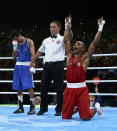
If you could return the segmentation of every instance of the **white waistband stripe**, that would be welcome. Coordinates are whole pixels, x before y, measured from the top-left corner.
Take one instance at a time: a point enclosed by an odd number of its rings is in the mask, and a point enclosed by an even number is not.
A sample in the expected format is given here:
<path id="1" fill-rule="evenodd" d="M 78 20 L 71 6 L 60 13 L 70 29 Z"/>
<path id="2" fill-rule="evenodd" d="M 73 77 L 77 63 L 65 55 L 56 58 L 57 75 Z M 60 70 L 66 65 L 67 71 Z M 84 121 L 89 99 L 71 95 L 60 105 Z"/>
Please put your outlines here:
<path id="1" fill-rule="evenodd" d="M 16 65 L 19 65 L 30 66 L 30 62 L 16 62 Z"/>
<path id="2" fill-rule="evenodd" d="M 67 83 L 67 87 L 70 88 L 81 88 L 86 87 L 86 83 L 85 82 L 82 82 L 78 83 Z"/>

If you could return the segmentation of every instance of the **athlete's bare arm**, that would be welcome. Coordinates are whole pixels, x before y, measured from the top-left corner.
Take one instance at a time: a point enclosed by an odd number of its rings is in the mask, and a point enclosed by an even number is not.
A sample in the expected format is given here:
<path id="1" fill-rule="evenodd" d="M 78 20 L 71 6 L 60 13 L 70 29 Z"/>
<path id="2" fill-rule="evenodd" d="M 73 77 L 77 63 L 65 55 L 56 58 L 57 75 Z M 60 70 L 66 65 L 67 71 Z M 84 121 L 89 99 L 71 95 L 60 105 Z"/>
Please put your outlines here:
<path id="1" fill-rule="evenodd" d="M 30 65 L 30 67 L 33 67 L 35 65 L 35 61 L 39 58 L 38 57 L 42 55 L 43 54 L 39 51 L 38 50 L 32 59 Z"/>
<path id="2" fill-rule="evenodd" d="M 28 42 L 30 49 L 31 55 L 31 59 L 33 59 L 35 55 L 35 49 L 33 40 L 29 39 L 28 38 Z"/>
<path id="3" fill-rule="evenodd" d="M 70 17 L 65 18 L 65 25 L 64 38 L 65 50 L 67 57 L 67 64 L 71 56 L 71 48 L 70 41 L 71 41 L 73 37 L 73 33 L 71 29 L 71 18 L 72 20 L 71 15 L 68 16 Z"/>
<path id="4" fill-rule="evenodd" d="M 67 40 L 64 40 L 65 47 L 65 51 L 67 56 L 67 65 L 72 55 L 71 51 L 71 47 L 69 39 L 65 39 Z M 67 32 L 68 34 L 68 30 L 67 29 L 64 33 L 65 36 Z"/>
<path id="5" fill-rule="evenodd" d="M 82 59 L 83 63 L 84 70 L 86 71 L 87 68 L 89 64 L 89 60 L 91 56 L 94 52 L 96 48 L 96 47 L 99 43 L 101 37 L 101 33 L 104 25 L 105 23 L 104 19 L 103 21 L 103 16 L 102 18 L 98 19 L 98 27 L 99 25 L 98 31 L 95 36 L 94 40 L 93 41 L 88 49 L 88 51 L 84 54 Z"/>
<path id="6" fill-rule="evenodd" d="M 13 51 L 12 54 L 12 56 L 15 60 L 17 57 L 17 51 Z"/>

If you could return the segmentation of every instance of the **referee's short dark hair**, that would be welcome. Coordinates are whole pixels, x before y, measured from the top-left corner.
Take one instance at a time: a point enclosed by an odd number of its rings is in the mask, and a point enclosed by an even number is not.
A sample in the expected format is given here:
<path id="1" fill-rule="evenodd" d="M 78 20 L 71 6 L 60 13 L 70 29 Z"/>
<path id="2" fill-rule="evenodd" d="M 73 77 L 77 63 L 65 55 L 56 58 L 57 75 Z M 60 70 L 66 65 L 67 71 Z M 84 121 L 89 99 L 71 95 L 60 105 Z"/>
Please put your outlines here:
<path id="1" fill-rule="evenodd" d="M 61 23 L 58 21 L 53 21 L 49 24 L 53 23 L 57 24 L 58 27 L 61 27 Z"/>
<path id="2" fill-rule="evenodd" d="M 14 37 L 18 37 L 21 33 L 16 30 L 12 30 L 14 31 L 11 31 L 10 36 L 11 39 L 14 39 Z"/>

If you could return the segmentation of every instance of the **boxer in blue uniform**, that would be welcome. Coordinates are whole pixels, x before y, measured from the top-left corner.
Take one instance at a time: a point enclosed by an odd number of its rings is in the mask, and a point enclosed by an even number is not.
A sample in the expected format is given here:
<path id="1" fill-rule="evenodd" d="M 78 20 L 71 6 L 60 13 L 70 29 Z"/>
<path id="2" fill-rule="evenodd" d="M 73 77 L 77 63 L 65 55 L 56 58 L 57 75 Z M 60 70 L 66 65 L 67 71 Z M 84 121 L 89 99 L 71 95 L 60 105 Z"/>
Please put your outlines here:
<path id="1" fill-rule="evenodd" d="M 17 31 L 12 31 L 11 34 L 12 43 L 13 47 L 13 52 L 12 54 L 13 56 L 16 60 L 15 69 L 14 67 L 13 82 L 13 90 L 17 90 L 18 102 L 19 108 L 13 113 L 22 113 L 24 112 L 23 103 L 23 90 L 27 90 L 29 91 L 30 101 L 30 109 L 28 113 L 29 114 L 35 114 L 34 93 L 33 76 L 30 72 L 30 62 L 32 58 L 35 54 L 34 42 L 30 39 L 26 38 L 23 36 Z"/>

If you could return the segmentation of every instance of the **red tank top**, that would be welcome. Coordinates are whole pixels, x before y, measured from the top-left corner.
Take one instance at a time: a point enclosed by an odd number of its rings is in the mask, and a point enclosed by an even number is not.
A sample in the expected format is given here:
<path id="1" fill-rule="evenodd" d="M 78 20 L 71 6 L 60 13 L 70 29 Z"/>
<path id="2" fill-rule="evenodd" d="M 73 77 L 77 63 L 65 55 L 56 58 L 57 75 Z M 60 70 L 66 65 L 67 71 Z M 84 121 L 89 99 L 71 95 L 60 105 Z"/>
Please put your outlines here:
<path id="1" fill-rule="evenodd" d="M 67 67 L 67 82 L 70 83 L 75 83 L 84 82 L 85 80 L 85 74 L 84 70 L 82 66 L 82 57 L 78 58 L 77 62 L 75 64 L 73 60 L 74 60 L 74 57 L 71 57 Z"/>

